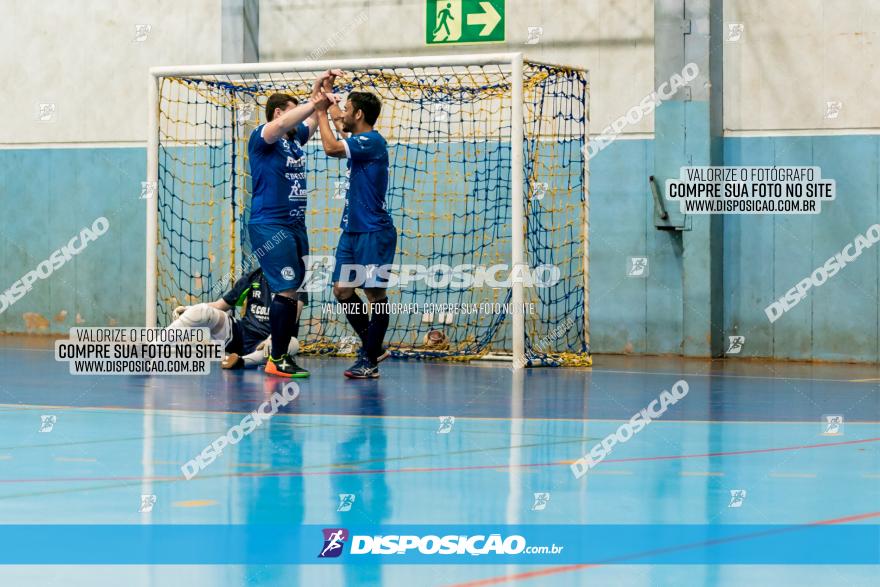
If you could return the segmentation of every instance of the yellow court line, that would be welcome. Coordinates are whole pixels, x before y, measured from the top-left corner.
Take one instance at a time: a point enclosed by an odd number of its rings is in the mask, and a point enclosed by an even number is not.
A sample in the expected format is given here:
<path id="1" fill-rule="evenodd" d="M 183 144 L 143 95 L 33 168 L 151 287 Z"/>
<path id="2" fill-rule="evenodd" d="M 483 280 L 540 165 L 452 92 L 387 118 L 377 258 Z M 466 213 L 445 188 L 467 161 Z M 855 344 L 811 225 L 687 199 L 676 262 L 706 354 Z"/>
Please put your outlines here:
<path id="1" fill-rule="evenodd" d="M 206 507 L 210 506 L 217 505 L 217 500 L 190 500 L 188 501 L 183 501 L 173 502 L 172 505 L 174 507 Z"/>
<path id="2" fill-rule="evenodd" d="M 14 456 L 10 455 L 0 455 L 0 460 L 12 460 Z"/>
<path id="3" fill-rule="evenodd" d="M 862 383 L 871 382 L 880 382 L 880 378 L 870 378 L 866 379 L 856 379 L 848 380 L 848 382 Z"/>
<path id="4" fill-rule="evenodd" d="M 60 462 L 97 462 L 97 458 L 75 457 L 54 457 L 54 460 Z"/>
<path id="5" fill-rule="evenodd" d="M 864 473 L 861 477 L 875 479 L 880 479 L 880 473 Z"/>

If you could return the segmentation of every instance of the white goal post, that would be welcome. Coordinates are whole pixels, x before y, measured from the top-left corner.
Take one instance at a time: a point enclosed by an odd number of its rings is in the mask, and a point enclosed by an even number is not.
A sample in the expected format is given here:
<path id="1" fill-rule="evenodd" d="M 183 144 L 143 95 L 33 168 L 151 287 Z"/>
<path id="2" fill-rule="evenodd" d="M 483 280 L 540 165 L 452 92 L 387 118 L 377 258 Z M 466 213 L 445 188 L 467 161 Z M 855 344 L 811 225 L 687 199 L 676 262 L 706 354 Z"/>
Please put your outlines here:
<path id="1" fill-rule="evenodd" d="M 421 68 L 442 68 L 499 66 L 510 69 L 510 167 L 509 171 L 510 217 L 510 263 L 512 268 L 527 268 L 527 256 L 525 204 L 526 166 L 524 159 L 524 59 L 522 53 L 480 53 L 470 54 L 386 58 L 205 65 L 188 65 L 150 68 L 148 83 L 149 116 L 148 121 L 146 193 L 146 291 L 145 320 L 148 327 L 158 326 L 159 290 L 158 278 L 160 274 L 158 254 L 160 242 L 159 212 L 161 83 L 164 78 L 198 78 L 206 76 L 241 76 L 246 79 L 275 74 L 302 74 L 313 76 L 328 69 L 357 70 L 397 70 Z M 583 168 L 582 186 L 583 226 L 583 337 L 589 345 L 588 274 L 589 163 L 587 158 L 589 134 L 589 94 L 587 90 L 582 107 L 586 122 L 583 126 Z M 514 312 L 510 317 L 513 367 L 517 369 L 528 364 L 526 342 L 526 317 L 524 312 Z M 511 286 L 513 308 L 522 308 L 526 300 L 522 281 L 515 281 Z"/>

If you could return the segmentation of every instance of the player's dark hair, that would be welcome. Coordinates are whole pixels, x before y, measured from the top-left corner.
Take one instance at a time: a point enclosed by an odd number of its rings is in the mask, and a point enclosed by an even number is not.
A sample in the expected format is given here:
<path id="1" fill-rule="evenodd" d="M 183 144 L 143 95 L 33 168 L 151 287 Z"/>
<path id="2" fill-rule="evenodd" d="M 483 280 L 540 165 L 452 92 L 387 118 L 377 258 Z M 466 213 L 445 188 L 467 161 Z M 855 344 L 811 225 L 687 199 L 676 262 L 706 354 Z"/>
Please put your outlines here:
<path id="1" fill-rule="evenodd" d="M 272 121 L 274 116 L 274 112 L 276 108 L 280 108 L 284 109 L 288 103 L 292 102 L 294 105 L 298 105 L 299 101 L 294 97 L 290 95 L 281 93 L 275 93 L 270 96 L 266 104 L 266 108 L 265 109 L 267 121 Z"/>
<path id="2" fill-rule="evenodd" d="M 357 110 L 363 111 L 364 119 L 368 125 L 373 126 L 376 122 L 379 116 L 381 109 L 381 102 L 378 96 L 370 92 L 358 91 L 354 91 L 348 94 L 347 100 L 351 105 L 353 114 Z"/>

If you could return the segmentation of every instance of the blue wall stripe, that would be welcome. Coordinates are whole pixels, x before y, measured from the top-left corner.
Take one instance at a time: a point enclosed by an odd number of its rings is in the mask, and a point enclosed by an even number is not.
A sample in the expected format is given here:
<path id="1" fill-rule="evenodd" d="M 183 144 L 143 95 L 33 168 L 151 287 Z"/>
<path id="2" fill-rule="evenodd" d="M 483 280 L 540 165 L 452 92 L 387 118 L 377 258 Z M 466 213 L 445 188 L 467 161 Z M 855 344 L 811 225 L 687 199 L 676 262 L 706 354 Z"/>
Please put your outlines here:
<path id="1" fill-rule="evenodd" d="M 771 325 L 763 309 L 880 218 L 880 135 L 851 136 L 726 138 L 724 142 L 726 165 L 816 165 L 837 182 L 837 201 L 825 204 L 819 216 L 764 216 L 730 215 L 725 217 L 724 271 L 725 333 L 746 335 L 742 356 L 802 359 L 880 361 L 880 253 L 872 248 Z M 85 325 L 138 324 L 143 322 L 144 288 L 144 201 L 138 198 L 146 164 L 143 148 L 0 150 L 0 203 L 8 214 L 0 240 L 0 289 L 4 290 L 100 215 L 110 219 L 110 231 L 0 315 L 0 331 L 25 332 L 24 313 L 32 313 L 48 321 L 48 332 L 66 332 L 79 312 Z M 648 177 L 652 172 L 654 142 L 650 140 L 616 140 L 591 160 L 591 335 L 593 352 L 667 354 L 680 354 L 682 337 L 682 272 L 680 235 L 654 229 Z M 627 256 L 647 255 L 651 272 L 645 280 L 626 277 Z M 63 309 L 68 313 L 64 320 L 54 320 Z"/>

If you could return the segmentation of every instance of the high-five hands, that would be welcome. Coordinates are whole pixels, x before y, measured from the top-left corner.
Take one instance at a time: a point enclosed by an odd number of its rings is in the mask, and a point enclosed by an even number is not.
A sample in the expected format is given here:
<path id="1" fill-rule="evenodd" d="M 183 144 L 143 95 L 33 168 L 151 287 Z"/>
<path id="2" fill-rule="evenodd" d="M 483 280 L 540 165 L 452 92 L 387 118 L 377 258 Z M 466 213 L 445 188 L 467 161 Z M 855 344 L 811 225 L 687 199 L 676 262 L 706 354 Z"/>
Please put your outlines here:
<path id="1" fill-rule="evenodd" d="M 336 77 L 343 75 L 342 70 L 338 69 L 328 70 L 329 75 L 324 78 L 322 86 L 322 89 L 327 92 L 332 92 Z"/>
<path id="2" fill-rule="evenodd" d="M 319 97 L 322 92 L 332 92 L 336 77 L 342 75 L 342 70 L 338 69 L 329 69 L 317 76 L 313 84 L 311 96 L 312 98 Z"/>
<path id="3" fill-rule="evenodd" d="M 322 112 L 326 111 L 331 106 L 337 104 L 340 98 L 331 92 L 325 91 L 321 91 L 320 95 L 313 96 L 311 99 L 316 111 Z"/>

